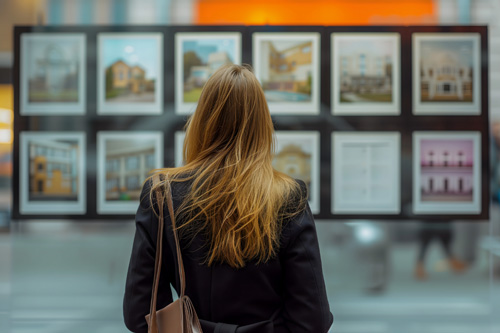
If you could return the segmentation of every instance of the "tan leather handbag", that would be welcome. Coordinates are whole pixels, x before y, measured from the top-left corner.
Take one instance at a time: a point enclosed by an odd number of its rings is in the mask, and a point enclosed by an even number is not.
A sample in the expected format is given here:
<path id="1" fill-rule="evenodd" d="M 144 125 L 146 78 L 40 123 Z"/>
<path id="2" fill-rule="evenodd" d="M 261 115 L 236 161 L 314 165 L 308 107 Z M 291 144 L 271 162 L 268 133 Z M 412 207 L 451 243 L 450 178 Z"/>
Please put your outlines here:
<path id="1" fill-rule="evenodd" d="M 193 305 L 190 299 L 185 293 L 185 275 L 180 247 L 176 227 L 170 184 L 168 182 L 164 193 L 161 189 L 156 191 L 156 195 L 159 212 L 158 222 L 159 220 L 156 252 L 154 276 L 150 309 L 150 313 L 145 317 L 148 324 L 148 333 L 202 333 L 201 325 Z M 180 280 L 180 294 L 178 299 L 160 310 L 156 310 L 157 295 L 161 270 L 162 256 L 162 245 L 164 220 L 163 209 L 165 198 L 167 203 L 168 209 L 170 215 L 175 242 L 177 255 L 178 268 Z M 153 176 L 153 183 L 158 184 L 160 180 L 158 175 Z"/>

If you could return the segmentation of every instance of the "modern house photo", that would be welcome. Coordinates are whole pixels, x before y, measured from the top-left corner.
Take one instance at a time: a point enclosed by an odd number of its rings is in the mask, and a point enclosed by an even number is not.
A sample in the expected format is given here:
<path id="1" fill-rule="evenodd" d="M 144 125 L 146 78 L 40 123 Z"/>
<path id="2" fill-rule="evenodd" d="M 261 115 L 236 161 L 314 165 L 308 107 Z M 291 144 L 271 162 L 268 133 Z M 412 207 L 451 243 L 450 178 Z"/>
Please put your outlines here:
<path id="1" fill-rule="evenodd" d="M 338 88 L 340 91 L 340 102 L 344 103 L 357 102 L 391 102 L 393 86 L 392 77 L 394 60 L 392 56 L 394 47 L 396 47 L 392 41 L 388 40 L 379 40 L 371 38 L 372 39 L 365 39 L 341 40 L 338 45 L 339 69 L 336 75 L 340 76 L 340 84 Z"/>
<path id="2" fill-rule="evenodd" d="M 53 140 L 30 140 L 29 145 L 29 201 L 45 200 L 72 201 L 77 200 L 78 190 L 78 154 L 79 148 L 77 142 L 73 142 Z"/>
<path id="3" fill-rule="evenodd" d="M 311 100 L 313 55 L 312 54 L 312 41 L 299 42 L 275 40 L 275 41 L 268 40 L 261 43 L 261 56 L 266 58 L 262 65 L 260 74 L 263 87 L 268 101 L 271 102 L 289 102 L 293 101 L 306 102 Z"/>
<path id="4" fill-rule="evenodd" d="M 139 141 L 131 139 L 110 139 L 106 141 L 106 162 L 105 160 L 106 175 L 105 179 L 106 185 L 106 194 L 105 196 L 107 201 L 117 201 L 139 200 L 139 198 L 143 182 L 148 176 L 149 172 L 156 168 L 155 144 L 154 140 L 149 140 Z"/>

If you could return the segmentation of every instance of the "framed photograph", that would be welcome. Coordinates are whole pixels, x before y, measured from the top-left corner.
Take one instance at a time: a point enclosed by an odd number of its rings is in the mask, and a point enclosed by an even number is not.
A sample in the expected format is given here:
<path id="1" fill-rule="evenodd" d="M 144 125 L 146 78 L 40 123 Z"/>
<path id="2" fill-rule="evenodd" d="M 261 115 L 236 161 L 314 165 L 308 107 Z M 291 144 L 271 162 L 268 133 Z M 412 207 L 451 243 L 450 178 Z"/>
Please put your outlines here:
<path id="1" fill-rule="evenodd" d="M 210 76 L 220 67 L 227 64 L 241 64 L 241 33 L 237 32 L 227 33 L 222 32 L 212 33 L 205 33 L 201 32 L 191 33 L 176 33 L 175 38 L 176 53 L 175 58 L 175 102 L 177 114 L 192 114 L 195 109 L 202 90 L 204 85 Z"/>
<path id="2" fill-rule="evenodd" d="M 316 131 L 276 131 L 276 150 L 273 159 L 273 168 L 284 173 L 293 178 L 301 180 L 305 182 L 309 190 L 309 204 L 313 214 L 318 214 L 320 210 L 320 133 Z"/>
<path id="3" fill-rule="evenodd" d="M 331 37 L 332 53 L 332 114 L 337 115 L 399 115 L 401 111 L 400 100 L 400 33 L 332 33 Z"/>
<path id="4" fill-rule="evenodd" d="M 271 114 L 310 115 L 319 114 L 320 78 L 320 53 L 319 49 L 320 33 L 253 33 L 253 64 L 256 75 L 263 87 Z"/>
<path id="5" fill-rule="evenodd" d="M 21 38 L 20 97 L 20 115 L 85 115 L 86 95 L 86 35 L 81 33 L 22 33 Z"/>
<path id="6" fill-rule="evenodd" d="M 20 132 L 20 174 L 19 209 L 21 214 L 42 214 L 51 215 L 66 214 L 70 215 L 86 213 L 86 146 L 85 133 L 73 132 Z"/>
<path id="7" fill-rule="evenodd" d="M 477 214 L 481 212 L 481 132 L 413 132 L 413 210 L 415 214 L 431 213 L 436 214 Z"/>
<path id="8" fill-rule="evenodd" d="M 139 205 L 140 195 L 144 182 L 153 170 L 163 168 L 163 132 L 126 132 L 104 131 L 97 133 L 98 154 L 97 187 L 97 213 L 102 214 L 132 214 L 136 212 Z"/>
<path id="9" fill-rule="evenodd" d="M 479 115 L 481 111 L 481 78 L 480 33 L 414 33 L 413 38 L 413 113 L 417 115 Z"/>
<path id="10" fill-rule="evenodd" d="M 161 114 L 163 110 L 163 37 L 162 33 L 98 33 L 98 83 L 97 87 L 98 107 L 97 113 L 101 115 L 144 115 Z"/>
<path id="11" fill-rule="evenodd" d="M 183 147 L 185 136 L 186 135 L 185 131 L 176 131 L 175 134 L 175 140 L 174 145 L 175 145 L 174 149 L 175 149 L 174 155 L 175 163 L 175 167 L 180 167 L 184 165 L 183 154 Z"/>
<path id="12" fill-rule="evenodd" d="M 400 132 L 340 132 L 332 134 L 332 214 L 400 214 Z"/>

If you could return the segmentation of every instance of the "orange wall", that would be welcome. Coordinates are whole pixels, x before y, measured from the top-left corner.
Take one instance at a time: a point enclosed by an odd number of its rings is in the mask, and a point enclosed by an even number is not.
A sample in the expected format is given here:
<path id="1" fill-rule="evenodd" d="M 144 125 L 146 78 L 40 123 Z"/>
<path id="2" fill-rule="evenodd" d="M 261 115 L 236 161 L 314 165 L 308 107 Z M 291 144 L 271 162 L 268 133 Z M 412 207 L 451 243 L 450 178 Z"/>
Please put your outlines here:
<path id="1" fill-rule="evenodd" d="M 437 16 L 433 0 L 310 0 L 198 0 L 193 21 L 197 24 L 230 24 L 261 25 L 265 24 L 278 25 L 339 25 L 402 24 L 437 24 Z"/>

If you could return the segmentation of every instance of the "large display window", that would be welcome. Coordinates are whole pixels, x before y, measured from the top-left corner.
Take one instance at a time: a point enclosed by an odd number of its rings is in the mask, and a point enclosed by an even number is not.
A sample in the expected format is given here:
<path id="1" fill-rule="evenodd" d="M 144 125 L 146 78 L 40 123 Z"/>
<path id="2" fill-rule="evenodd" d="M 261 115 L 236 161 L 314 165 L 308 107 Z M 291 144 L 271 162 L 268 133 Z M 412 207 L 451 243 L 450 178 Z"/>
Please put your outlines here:
<path id="1" fill-rule="evenodd" d="M 489 217 L 488 42 L 487 27 L 478 26 L 121 26 L 28 27 L 15 27 L 14 87 L 15 91 L 13 219 L 131 219 L 138 205 L 141 185 L 152 169 L 182 165 L 183 129 L 187 119 L 194 111 L 203 86 L 212 73 L 224 64 L 251 64 L 264 89 L 276 130 L 276 150 L 273 162 L 275 168 L 308 184 L 310 206 L 317 219 L 338 220 L 367 218 L 400 221 L 420 219 L 447 220 L 454 219 L 485 220 Z"/>

